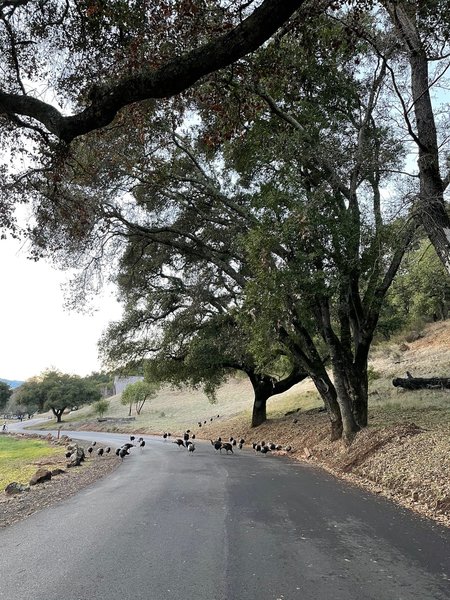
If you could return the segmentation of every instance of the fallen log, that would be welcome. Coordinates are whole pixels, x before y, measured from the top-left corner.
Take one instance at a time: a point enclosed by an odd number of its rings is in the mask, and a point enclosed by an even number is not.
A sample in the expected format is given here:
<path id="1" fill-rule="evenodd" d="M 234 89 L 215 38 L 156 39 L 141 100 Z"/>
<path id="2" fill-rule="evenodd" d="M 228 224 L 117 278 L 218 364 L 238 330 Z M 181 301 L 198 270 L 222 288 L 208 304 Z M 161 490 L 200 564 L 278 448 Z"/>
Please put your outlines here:
<path id="1" fill-rule="evenodd" d="M 444 377 L 438 377 L 424 378 L 412 377 L 407 371 L 407 378 L 395 378 L 392 382 L 395 387 L 401 387 L 407 389 L 413 390 L 418 389 L 450 389 L 450 378 Z"/>

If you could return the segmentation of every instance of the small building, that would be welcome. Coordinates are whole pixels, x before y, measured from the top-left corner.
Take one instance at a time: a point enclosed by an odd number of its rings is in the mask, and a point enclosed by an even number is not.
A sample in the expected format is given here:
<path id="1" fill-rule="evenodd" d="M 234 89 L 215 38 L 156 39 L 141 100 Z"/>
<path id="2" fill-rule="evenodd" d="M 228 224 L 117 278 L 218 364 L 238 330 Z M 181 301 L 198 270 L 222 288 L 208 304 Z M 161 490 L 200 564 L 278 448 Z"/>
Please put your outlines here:
<path id="1" fill-rule="evenodd" d="M 115 394 L 120 394 L 130 385 L 135 383 L 139 381 L 143 381 L 145 377 L 141 376 L 126 376 L 128 377 L 115 376 L 114 379 Z"/>

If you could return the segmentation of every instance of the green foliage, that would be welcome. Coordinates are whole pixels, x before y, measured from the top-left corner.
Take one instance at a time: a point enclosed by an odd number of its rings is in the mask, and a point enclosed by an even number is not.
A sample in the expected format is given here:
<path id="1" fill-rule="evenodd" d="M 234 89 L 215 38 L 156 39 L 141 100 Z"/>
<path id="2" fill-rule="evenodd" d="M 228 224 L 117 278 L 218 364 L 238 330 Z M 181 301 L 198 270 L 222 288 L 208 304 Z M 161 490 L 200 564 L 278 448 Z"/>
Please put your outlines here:
<path id="1" fill-rule="evenodd" d="M 367 371 L 368 382 L 370 383 L 374 381 L 375 381 L 381 377 L 381 373 L 376 370 L 372 365 L 369 365 Z"/>
<path id="2" fill-rule="evenodd" d="M 50 446 L 47 442 L 35 439 L 16 439 L 10 436 L 0 436 L 0 489 L 4 489 L 7 484 L 16 481 L 24 484 L 28 483 L 31 476 L 36 470 L 36 461 L 45 457 L 57 456 L 59 455 L 63 461 L 65 449 L 61 447 Z"/>
<path id="3" fill-rule="evenodd" d="M 100 392 L 109 396 L 113 395 L 114 391 L 114 375 L 108 372 L 101 371 L 103 372 L 94 372 L 90 375 L 84 378 L 87 383 L 93 383 Z"/>
<path id="4" fill-rule="evenodd" d="M 448 319 L 450 307 L 450 277 L 438 258 L 434 249 L 427 240 L 423 239 L 413 248 L 405 256 L 401 269 L 392 286 L 377 329 L 387 338 L 395 333 L 408 327 L 416 327 L 417 323 Z"/>
<path id="5" fill-rule="evenodd" d="M 9 386 L 7 383 L 3 382 L 0 381 L 0 410 L 4 409 L 13 391 Z"/>
<path id="6" fill-rule="evenodd" d="M 59 423 L 65 409 L 69 407 L 92 403 L 100 398 L 101 394 L 92 383 L 86 381 L 80 377 L 61 373 L 57 371 L 46 371 L 40 376 L 29 380 L 23 384 L 17 393 L 17 401 L 26 406 L 35 405 L 41 410 L 52 410 Z"/>
<path id="7" fill-rule="evenodd" d="M 121 400 L 122 404 L 129 406 L 129 414 L 131 415 L 132 406 L 134 405 L 137 416 L 141 413 L 143 407 L 147 400 L 149 400 L 155 397 L 159 389 L 159 385 L 156 383 L 151 383 L 147 381 L 139 381 L 127 386 L 123 392 Z"/>
<path id="8" fill-rule="evenodd" d="M 101 399 L 94 402 L 93 407 L 94 414 L 98 414 L 101 418 L 105 414 L 108 409 L 109 405 L 109 402 L 105 399 Z"/>

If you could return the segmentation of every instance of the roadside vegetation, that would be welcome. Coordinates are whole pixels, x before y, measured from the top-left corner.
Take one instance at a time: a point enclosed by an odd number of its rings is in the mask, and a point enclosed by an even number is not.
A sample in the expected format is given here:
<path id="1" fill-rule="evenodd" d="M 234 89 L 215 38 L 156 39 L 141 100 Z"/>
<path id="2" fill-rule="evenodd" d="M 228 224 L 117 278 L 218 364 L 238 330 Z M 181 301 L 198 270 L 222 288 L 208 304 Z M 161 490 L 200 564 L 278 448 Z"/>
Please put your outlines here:
<path id="1" fill-rule="evenodd" d="M 51 464 L 53 468 L 65 465 L 65 448 L 59 446 L 55 447 L 51 446 L 45 441 L 36 439 L 16 438 L 11 435 L 0 435 L 0 489 L 3 490 L 6 485 L 14 481 L 23 484 L 27 484 L 30 478 L 35 472 L 40 465 Z"/>
<path id="2" fill-rule="evenodd" d="M 217 403 L 211 404 L 200 390 L 161 388 L 133 420 L 128 420 L 128 407 L 123 405 L 120 396 L 110 398 L 105 422 L 99 422 L 93 406 L 86 406 L 63 416 L 63 430 L 84 429 L 160 435 L 166 431 L 178 436 L 189 428 L 199 439 L 243 437 L 249 443 L 263 439 L 292 447 L 291 458 L 311 462 L 376 493 L 382 494 L 418 512 L 448 525 L 450 519 L 450 390 L 424 390 L 410 391 L 394 388 L 391 380 L 408 370 L 418 376 L 447 376 L 450 362 L 450 321 L 429 324 L 416 333 L 418 337 L 412 342 L 404 341 L 409 334 L 398 335 L 394 341 L 376 343 L 371 356 L 369 374 L 369 411 L 368 426 L 358 434 L 350 448 L 342 442 L 331 442 L 328 433 L 328 420 L 321 400 L 311 381 L 306 380 L 270 401 L 267 406 L 267 421 L 257 428 L 251 428 L 252 387 L 244 376 L 232 378 L 217 391 Z M 56 423 L 52 420 L 36 428 L 54 429 Z"/>

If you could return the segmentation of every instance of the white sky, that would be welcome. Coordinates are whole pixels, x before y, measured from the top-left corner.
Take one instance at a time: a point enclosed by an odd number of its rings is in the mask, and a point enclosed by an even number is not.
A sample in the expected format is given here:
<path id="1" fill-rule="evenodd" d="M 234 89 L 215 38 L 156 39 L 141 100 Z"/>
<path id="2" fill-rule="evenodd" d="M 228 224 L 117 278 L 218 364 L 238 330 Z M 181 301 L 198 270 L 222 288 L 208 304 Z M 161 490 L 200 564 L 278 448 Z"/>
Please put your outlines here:
<path id="1" fill-rule="evenodd" d="M 96 312 L 92 315 L 84 315 L 64 310 L 64 297 L 60 286 L 67 280 L 67 275 L 54 269 L 42 261 L 36 262 L 28 260 L 18 241 L 9 240 L 0 240 L 0 378 L 15 380 L 25 380 L 49 368 L 55 368 L 63 372 L 85 376 L 102 368 L 98 358 L 97 342 L 109 322 L 120 318 L 121 309 L 112 292 L 105 293 L 95 301 Z"/>

